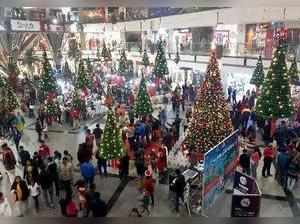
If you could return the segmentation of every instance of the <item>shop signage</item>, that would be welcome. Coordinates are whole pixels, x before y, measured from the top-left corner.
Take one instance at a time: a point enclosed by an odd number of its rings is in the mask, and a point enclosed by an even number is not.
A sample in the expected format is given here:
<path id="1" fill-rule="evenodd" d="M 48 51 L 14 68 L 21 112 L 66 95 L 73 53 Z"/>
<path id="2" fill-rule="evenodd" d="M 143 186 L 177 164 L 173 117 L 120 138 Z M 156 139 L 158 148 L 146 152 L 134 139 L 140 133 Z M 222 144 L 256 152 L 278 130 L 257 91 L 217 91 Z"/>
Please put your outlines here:
<path id="1" fill-rule="evenodd" d="M 39 21 L 20 20 L 18 20 L 12 19 L 10 22 L 12 32 L 13 31 L 39 31 L 41 30 L 41 26 Z"/>
<path id="2" fill-rule="evenodd" d="M 234 183 L 234 191 L 232 197 L 231 216 L 234 217 L 258 217 L 259 215 L 260 210 L 261 194 L 255 179 L 243 173 L 237 171 L 235 174 Z"/>
<path id="3" fill-rule="evenodd" d="M 233 174 L 236 167 L 239 153 L 238 140 L 239 131 L 235 131 L 228 137 L 220 143 L 214 147 L 204 155 L 203 185 L 203 194 L 202 205 L 203 209 L 207 209 L 213 205 L 218 198 L 222 195 L 224 191 L 224 187 L 226 183 L 230 178 Z"/>
<path id="4" fill-rule="evenodd" d="M 47 24 L 49 25 L 45 25 L 45 29 L 46 31 L 55 32 L 63 32 L 64 30 L 64 26 L 52 24 Z"/>

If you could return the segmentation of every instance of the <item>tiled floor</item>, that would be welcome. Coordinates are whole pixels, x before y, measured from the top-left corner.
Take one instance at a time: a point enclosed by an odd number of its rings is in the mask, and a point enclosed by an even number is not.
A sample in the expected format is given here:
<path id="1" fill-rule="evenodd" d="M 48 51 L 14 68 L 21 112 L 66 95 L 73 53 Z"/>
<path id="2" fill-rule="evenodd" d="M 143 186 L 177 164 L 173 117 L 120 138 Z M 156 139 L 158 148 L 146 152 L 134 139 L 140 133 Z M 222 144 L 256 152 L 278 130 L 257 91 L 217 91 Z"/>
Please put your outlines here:
<path id="1" fill-rule="evenodd" d="M 298 181 L 294 194 L 295 203 L 291 206 L 291 201 L 288 197 L 285 200 L 286 194 L 272 177 L 266 178 L 261 177 L 261 171 L 262 161 L 258 172 L 258 183 L 261 189 L 262 193 L 269 197 L 263 197 L 261 201 L 261 217 L 292 217 L 300 214 L 296 212 L 300 210 L 299 204 L 300 196 L 300 185 Z M 139 199 L 140 195 L 137 189 L 137 185 L 136 180 L 130 180 L 121 192 L 117 192 L 118 196 L 108 215 L 110 217 L 126 217 L 130 214 L 131 209 L 140 205 Z M 77 146 L 84 140 L 84 131 L 81 129 L 73 133 L 69 133 L 69 131 L 59 130 L 59 132 L 49 132 L 49 140 L 47 143 L 52 149 L 61 151 L 65 150 L 69 150 L 76 161 Z M 174 212 L 172 203 L 170 202 L 168 186 L 157 184 L 155 194 L 155 205 L 151 210 L 151 217 L 171 217 L 178 216 Z M 101 192 L 102 198 L 106 201 L 111 200 L 112 196 L 116 194 L 116 190 L 120 185 L 120 180 L 116 177 L 100 178 L 98 175 L 96 179 L 97 190 Z M 226 192 L 209 211 L 205 212 L 207 216 L 218 217 L 230 217 L 231 199 L 232 195 Z M 30 129 L 26 129 L 21 144 L 32 153 L 37 150 L 38 146 L 36 132 Z M 43 206 L 40 212 L 37 216 L 34 212 L 30 211 L 28 215 L 33 216 L 54 217 L 61 216 L 59 208 L 50 209 Z M 5 175 L 0 185 L 5 195 L 9 196 L 9 184 Z M 102 118 L 89 125 L 89 128 L 94 128 L 95 123 L 99 123 L 104 128 L 104 119 Z M 168 106 L 168 115 L 170 124 L 175 116 Z M 182 206 L 179 216 L 185 216 L 187 215 L 185 210 Z M 21 176 L 22 170 L 17 168 L 17 174 Z M 281 199 L 284 198 L 284 200 L 277 200 L 274 196 L 280 196 Z M 0 170 L 3 171 L 3 166 L 0 161 Z M 80 178 L 79 173 L 76 173 L 77 178 Z M 134 171 L 130 174 L 134 175 Z"/>

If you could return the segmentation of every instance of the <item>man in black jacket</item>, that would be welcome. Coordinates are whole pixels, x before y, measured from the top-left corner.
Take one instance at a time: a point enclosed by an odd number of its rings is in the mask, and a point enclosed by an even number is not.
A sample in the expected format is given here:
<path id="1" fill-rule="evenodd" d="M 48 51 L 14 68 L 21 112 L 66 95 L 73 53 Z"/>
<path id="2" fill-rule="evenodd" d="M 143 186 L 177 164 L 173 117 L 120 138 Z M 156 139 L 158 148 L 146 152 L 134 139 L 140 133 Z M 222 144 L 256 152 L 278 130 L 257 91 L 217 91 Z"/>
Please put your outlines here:
<path id="1" fill-rule="evenodd" d="M 250 174 L 250 157 L 247 150 L 245 149 L 244 149 L 242 154 L 240 156 L 239 161 L 240 165 L 242 168 L 244 173 L 248 174 L 249 176 Z"/>
<path id="2" fill-rule="evenodd" d="M 20 146 L 19 149 L 20 150 L 19 153 L 20 158 L 22 166 L 24 167 L 26 166 L 26 162 L 31 159 L 30 153 L 26 150 L 25 151 L 23 146 Z"/>
<path id="3" fill-rule="evenodd" d="M 179 169 L 175 169 L 177 170 L 175 171 L 177 176 L 175 180 L 174 187 L 174 188 L 176 195 L 176 202 L 175 206 L 176 212 L 179 212 L 179 202 L 180 198 L 184 203 L 184 192 L 186 183 L 185 181 L 185 177 L 182 175 L 180 170 Z"/>

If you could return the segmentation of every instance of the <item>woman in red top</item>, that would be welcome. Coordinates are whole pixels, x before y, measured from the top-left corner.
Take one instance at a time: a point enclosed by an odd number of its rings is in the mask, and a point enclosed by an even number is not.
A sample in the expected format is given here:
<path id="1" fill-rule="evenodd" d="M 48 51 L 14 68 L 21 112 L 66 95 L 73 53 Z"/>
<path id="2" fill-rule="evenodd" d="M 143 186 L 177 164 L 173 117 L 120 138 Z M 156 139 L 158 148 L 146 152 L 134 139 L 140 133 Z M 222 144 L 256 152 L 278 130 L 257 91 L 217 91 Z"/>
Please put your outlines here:
<path id="1" fill-rule="evenodd" d="M 273 161 L 274 157 L 274 153 L 273 150 L 272 145 L 268 145 L 270 146 L 265 147 L 264 151 L 263 155 L 264 153 L 264 163 L 262 171 L 262 175 L 263 177 L 271 176 L 272 176 L 271 173 L 270 168 L 271 170 L 271 165 Z M 266 176 L 266 172 L 267 172 L 267 176 Z"/>
<path id="2" fill-rule="evenodd" d="M 145 178 L 143 182 L 143 186 L 145 191 L 148 192 L 149 192 L 151 199 L 151 203 L 153 207 L 154 205 L 154 189 L 155 181 L 152 177 L 151 172 L 148 170 L 146 170 L 145 173 Z"/>
<path id="3" fill-rule="evenodd" d="M 262 155 L 258 147 L 256 147 L 255 146 L 254 151 L 251 155 L 251 174 L 255 179 L 257 176 L 257 168 L 259 164 L 259 161 Z"/>

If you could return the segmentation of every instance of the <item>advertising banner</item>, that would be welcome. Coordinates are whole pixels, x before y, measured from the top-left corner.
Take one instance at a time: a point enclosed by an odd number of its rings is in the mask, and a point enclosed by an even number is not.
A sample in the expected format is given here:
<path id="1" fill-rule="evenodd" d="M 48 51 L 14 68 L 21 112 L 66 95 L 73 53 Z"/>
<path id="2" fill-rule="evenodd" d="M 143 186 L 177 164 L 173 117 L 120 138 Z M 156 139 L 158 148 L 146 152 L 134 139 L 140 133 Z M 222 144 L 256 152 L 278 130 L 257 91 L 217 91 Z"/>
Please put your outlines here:
<path id="1" fill-rule="evenodd" d="M 235 170 L 237 164 L 239 152 L 238 145 L 238 138 L 239 132 L 235 131 L 229 136 L 220 143 L 213 148 L 204 155 L 204 160 L 203 183 L 203 191 L 202 206 L 204 210 L 212 206 L 215 202 L 223 193 L 225 184 Z"/>
<path id="2" fill-rule="evenodd" d="M 238 171 L 236 171 L 234 179 L 234 183 L 233 190 L 231 212 L 231 217 L 258 217 L 260 211 L 261 193 L 259 189 L 255 179 L 245 174 Z"/>
<path id="3" fill-rule="evenodd" d="M 41 25 L 39 21 L 20 20 L 11 19 L 10 23 L 12 32 L 13 31 L 29 31 L 36 32 L 41 31 Z"/>

